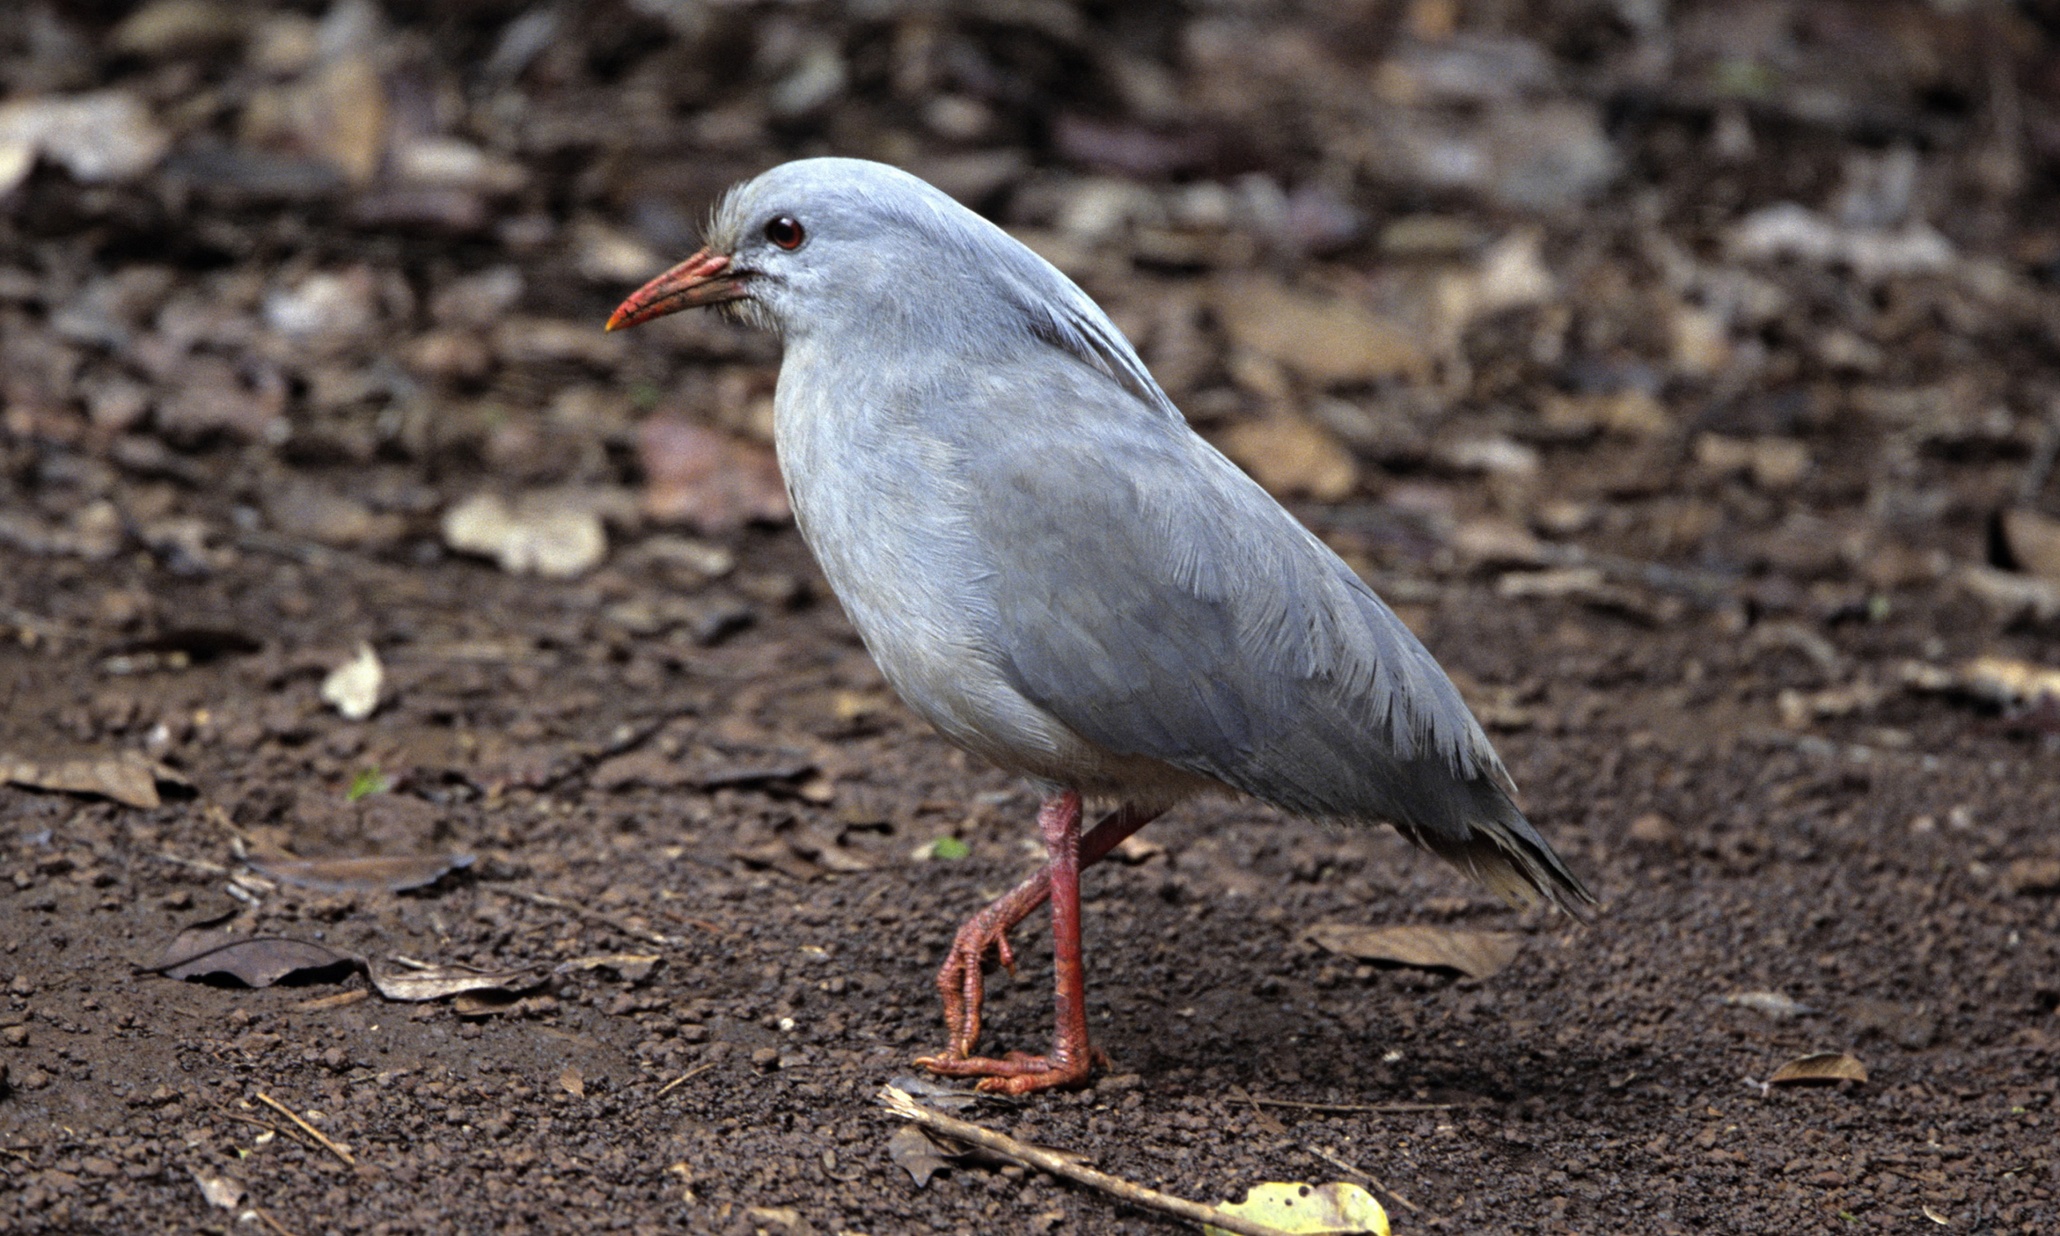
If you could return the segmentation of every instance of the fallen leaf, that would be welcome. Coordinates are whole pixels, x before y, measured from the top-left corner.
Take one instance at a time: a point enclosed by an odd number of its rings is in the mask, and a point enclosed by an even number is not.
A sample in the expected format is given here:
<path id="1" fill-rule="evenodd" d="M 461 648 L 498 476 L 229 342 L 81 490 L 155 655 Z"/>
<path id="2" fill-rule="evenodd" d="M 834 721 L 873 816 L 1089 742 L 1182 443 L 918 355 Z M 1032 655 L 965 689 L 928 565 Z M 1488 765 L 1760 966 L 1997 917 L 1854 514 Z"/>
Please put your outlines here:
<path id="1" fill-rule="evenodd" d="M 585 1098 L 585 1085 L 582 1070 L 575 1064 L 568 1064 L 561 1072 L 557 1080 L 559 1087 L 567 1093 L 579 1098 Z"/>
<path id="2" fill-rule="evenodd" d="M 916 1124 L 902 1124 L 890 1138 L 886 1149 L 890 1160 L 910 1174 L 917 1189 L 926 1188 L 932 1176 L 951 1167 L 949 1160 L 956 1155 Z"/>
<path id="3" fill-rule="evenodd" d="M 1252 1187 L 1242 1202 L 1220 1204 L 1221 1210 L 1295 1236 L 1389 1236 L 1390 1226 L 1384 1209 L 1363 1187 L 1345 1181 L 1319 1186 L 1299 1183 L 1269 1182 Z M 1229 1236 L 1225 1229 L 1205 1224 L 1203 1230 L 1211 1236 Z"/>
<path id="4" fill-rule="evenodd" d="M 1961 685 L 1970 693 L 1994 703 L 2006 705 L 2035 704 L 2044 699 L 2060 701 L 2060 670 L 2008 658 L 1985 656 L 1968 661 L 1960 670 Z"/>
<path id="5" fill-rule="evenodd" d="M 452 999 L 452 1009 L 455 1015 L 461 1018 L 484 1018 L 514 1011 L 526 998 L 516 993 L 495 989 L 461 992 Z"/>
<path id="6" fill-rule="evenodd" d="M 2011 861 L 2003 872 L 2002 882 L 2014 895 L 2051 895 L 2060 892 L 2060 859 L 2041 859 L 2025 858 Z"/>
<path id="7" fill-rule="evenodd" d="M 2060 584 L 2060 520 L 2027 508 L 2014 508 L 2001 515 L 2001 529 L 2011 557 L 2022 570 L 2049 583 Z"/>
<path id="8" fill-rule="evenodd" d="M 1358 487 L 1360 476 L 1358 461 L 1327 429 L 1300 415 L 1284 413 L 1236 424 L 1224 434 L 1220 443 L 1222 451 L 1276 497 L 1307 497 L 1332 503 L 1348 496 Z"/>
<path id="9" fill-rule="evenodd" d="M 457 853 L 437 855 L 327 858 L 246 858 L 248 867 L 281 883 L 333 893 L 375 892 L 397 892 L 428 886 L 449 873 L 469 867 L 476 861 L 472 854 Z"/>
<path id="10" fill-rule="evenodd" d="M 966 842 L 956 837 L 948 836 L 941 836 L 919 846 L 912 855 L 917 861 L 962 859 L 970 855 L 970 848 Z"/>
<path id="11" fill-rule="evenodd" d="M 1720 1002 L 1726 1006 L 1750 1009 L 1778 1019 L 1795 1018 L 1812 1014 L 1815 1010 L 1778 991 L 1757 990 L 1731 993 L 1720 998 Z"/>
<path id="12" fill-rule="evenodd" d="M 530 495 L 512 504 L 496 495 L 483 493 L 464 500 L 446 512 L 441 527 L 446 544 L 454 550 L 491 557 L 507 572 L 558 578 L 573 578 L 598 565 L 606 553 L 606 534 L 600 514 L 591 506 L 551 496 Z"/>
<path id="13" fill-rule="evenodd" d="M 1864 1065 L 1852 1055 L 1842 1052 L 1820 1052 L 1798 1057 L 1781 1066 L 1768 1080 L 1769 1085 L 1845 1082 L 1865 1083 L 1868 1079 L 1868 1073 Z"/>
<path id="14" fill-rule="evenodd" d="M 247 1194 L 246 1187 L 240 1182 L 230 1177 L 211 1177 L 194 1170 L 192 1177 L 210 1206 L 226 1210 L 235 1210 L 240 1206 Z"/>
<path id="15" fill-rule="evenodd" d="M 370 643 L 360 643 L 353 657 L 330 672 L 320 685 L 320 699 L 332 706 L 347 720 L 360 721 L 370 717 L 378 708 L 383 680 L 383 668 Z"/>
<path id="16" fill-rule="evenodd" d="M 333 950 L 319 944 L 285 937 L 257 936 L 226 940 L 191 938 L 183 933 L 156 965 L 149 968 L 170 978 L 184 980 L 225 976 L 252 988 L 265 988 L 292 977 L 310 982 L 331 972 L 339 979 L 344 971 L 358 969 L 363 963 L 358 957 Z"/>
<path id="17" fill-rule="evenodd" d="M 29 789 L 98 795 L 134 808 L 149 809 L 162 805 L 157 785 L 160 781 L 181 786 L 190 784 L 181 774 L 143 756 L 125 752 L 99 757 L 37 762 L 0 754 L 0 784 L 10 783 Z"/>
<path id="18" fill-rule="evenodd" d="M 1419 380 L 1429 377 L 1432 359 L 1407 327 L 1348 299 L 1313 296 L 1275 283 L 1243 276 L 1219 289 L 1213 309 L 1233 342 L 1280 363 L 1309 381 L 1320 386 L 1363 384 L 1399 377 Z"/>
<path id="19" fill-rule="evenodd" d="M 613 953 L 580 957 L 561 963 L 553 969 L 555 974 L 564 974 L 601 969 L 611 971 L 625 982 L 640 983 L 647 979 L 664 960 L 659 954 Z"/>
<path id="20" fill-rule="evenodd" d="M 1768 437 L 1748 440 L 1704 433 L 1697 438 L 1694 449 L 1697 461 L 1714 472 L 1748 474 L 1757 487 L 1764 490 L 1778 490 L 1792 487 L 1803 479 L 1811 467 L 1811 460 L 1807 447 L 1796 439 Z"/>
<path id="21" fill-rule="evenodd" d="M 0 106 L 0 144 L 30 148 L 67 169 L 77 181 L 89 184 L 128 179 L 152 168 L 169 148 L 172 136 L 156 123 L 143 99 L 127 92 L 112 90 L 92 93 L 24 98 Z"/>
<path id="22" fill-rule="evenodd" d="M 419 969 L 387 970 L 381 967 L 370 967 L 368 972 L 374 986 L 385 999 L 403 1002 L 426 1002 L 470 992 L 495 991 L 518 993 L 534 989 L 549 980 L 547 975 L 530 968 L 501 971 L 483 971 L 461 966 L 433 966 Z"/>
<path id="23" fill-rule="evenodd" d="M 1309 928 L 1305 936 L 1329 951 L 1357 959 L 1421 968 L 1454 970 L 1476 979 L 1489 977 L 1508 965 L 1522 948 L 1522 937 L 1514 933 L 1409 925 L 1379 927 L 1340 923 L 1322 923 Z"/>

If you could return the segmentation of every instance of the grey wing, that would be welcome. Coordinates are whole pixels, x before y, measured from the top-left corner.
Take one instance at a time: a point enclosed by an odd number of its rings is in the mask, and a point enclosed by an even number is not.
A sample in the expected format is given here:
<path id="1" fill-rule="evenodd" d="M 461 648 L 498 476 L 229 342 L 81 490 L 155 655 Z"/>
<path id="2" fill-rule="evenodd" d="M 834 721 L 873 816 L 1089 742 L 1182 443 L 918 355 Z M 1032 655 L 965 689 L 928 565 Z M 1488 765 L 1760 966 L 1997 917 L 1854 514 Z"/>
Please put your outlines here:
<path id="1" fill-rule="evenodd" d="M 1091 420 L 1092 431 L 1018 435 L 1018 446 L 984 482 L 974 532 L 996 576 L 991 644 L 1017 689 L 1083 737 L 1115 753 L 1150 757 L 1310 817 L 1390 820 L 1406 835 L 1519 901 L 1538 893 L 1569 907 L 1590 897 L 1513 804 L 1508 776 L 1454 686 L 1414 635 L 1344 563 L 1256 485 L 1183 425 L 1136 417 Z"/>

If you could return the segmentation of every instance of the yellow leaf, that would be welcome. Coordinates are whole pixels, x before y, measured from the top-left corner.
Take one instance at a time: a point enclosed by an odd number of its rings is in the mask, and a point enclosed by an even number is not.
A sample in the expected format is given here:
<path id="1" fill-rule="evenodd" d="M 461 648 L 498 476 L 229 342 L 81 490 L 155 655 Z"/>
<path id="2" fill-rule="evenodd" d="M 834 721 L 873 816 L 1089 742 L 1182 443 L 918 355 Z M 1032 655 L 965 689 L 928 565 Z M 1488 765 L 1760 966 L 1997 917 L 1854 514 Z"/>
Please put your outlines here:
<path id="1" fill-rule="evenodd" d="M 1389 1221 L 1382 1207 L 1366 1190 L 1354 1184 L 1342 1182 L 1319 1186 L 1299 1183 L 1268 1182 L 1249 1189 L 1245 1201 L 1220 1205 L 1222 1211 L 1298 1236 L 1389 1236 Z M 1225 1229 L 1204 1225 L 1206 1236 L 1229 1236 Z"/>

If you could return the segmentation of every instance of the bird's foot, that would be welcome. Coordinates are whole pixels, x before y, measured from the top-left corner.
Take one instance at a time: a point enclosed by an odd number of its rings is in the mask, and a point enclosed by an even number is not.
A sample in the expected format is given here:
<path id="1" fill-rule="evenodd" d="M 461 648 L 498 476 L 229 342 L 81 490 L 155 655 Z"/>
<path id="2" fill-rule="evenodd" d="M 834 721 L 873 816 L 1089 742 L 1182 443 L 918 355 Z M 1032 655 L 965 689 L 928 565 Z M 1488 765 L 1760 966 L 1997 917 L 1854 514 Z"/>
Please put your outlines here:
<path id="1" fill-rule="evenodd" d="M 986 1093 L 1021 1095 L 1049 1089 L 1070 1089 L 1085 1086 L 1095 1064 L 1107 1067 L 1109 1061 L 1097 1048 L 1076 1052 L 1059 1050 L 1048 1056 L 1011 1052 L 1003 1058 L 935 1056 L 917 1059 L 916 1064 L 940 1076 L 981 1078 L 976 1089 Z"/>
<path id="2" fill-rule="evenodd" d="M 1001 966 L 1013 976 L 1015 957 L 1006 933 L 1028 912 L 1022 888 L 971 917 L 960 928 L 936 979 L 943 1005 L 950 1044 L 940 1059 L 968 1060 L 980 1036 L 984 993 L 984 969 L 988 949 L 992 948 Z M 1037 879 L 1026 883 L 1038 886 Z M 1034 890 L 1041 895 L 1042 886 Z"/>

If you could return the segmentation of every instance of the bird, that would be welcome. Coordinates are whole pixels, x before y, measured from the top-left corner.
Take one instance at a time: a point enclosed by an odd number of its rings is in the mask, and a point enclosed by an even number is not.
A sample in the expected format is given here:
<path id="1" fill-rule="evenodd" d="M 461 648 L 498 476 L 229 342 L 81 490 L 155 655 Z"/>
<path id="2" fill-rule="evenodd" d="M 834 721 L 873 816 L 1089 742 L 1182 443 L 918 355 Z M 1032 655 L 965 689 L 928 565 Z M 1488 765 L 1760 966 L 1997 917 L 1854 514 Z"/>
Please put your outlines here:
<path id="1" fill-rule="evenodd" d="M 1364 580 L 1265 490 L 1193 430 L 1120 330 L 1084 290 L 1005 230 L 913 174 L 872 160 L 819 156 L 782 163 L 733 187 L 717 202 L 701 249 L 634 291 L 606 322 L 611 332 L 702 305 L 778 335 L 783 349 L 774 402 L 774 449 L 798 530 L 882 675 L 905 702 L 951 742 L 1026 780 L 1039 791 L 1043 868 L 962 925 L 938 974 L 948 1046 L 916 1062 L 938 1076 L 976 1079 L 979 1090 L 1016 1094 L 1086 1085 L 1102 1055 L 1089 1041 L 1080 928 L 1079 873 L 1160 814 L 1195 795 L 1230 792 L 1318 821 L 1389 825 L 1516 905 L 1544 903 L 1579 915 L 1596 900 L 1516 805 L 1516 789 L 1490 741 L 1437 661 Z M 988 954 L 1014 972 L 1009 929 L 1049 901 L 1055 964 L 1055 1030 L 1047 1052 L 977 1055 Z M 1083 832 L 1085 803 L 1107 811 Z"/>

